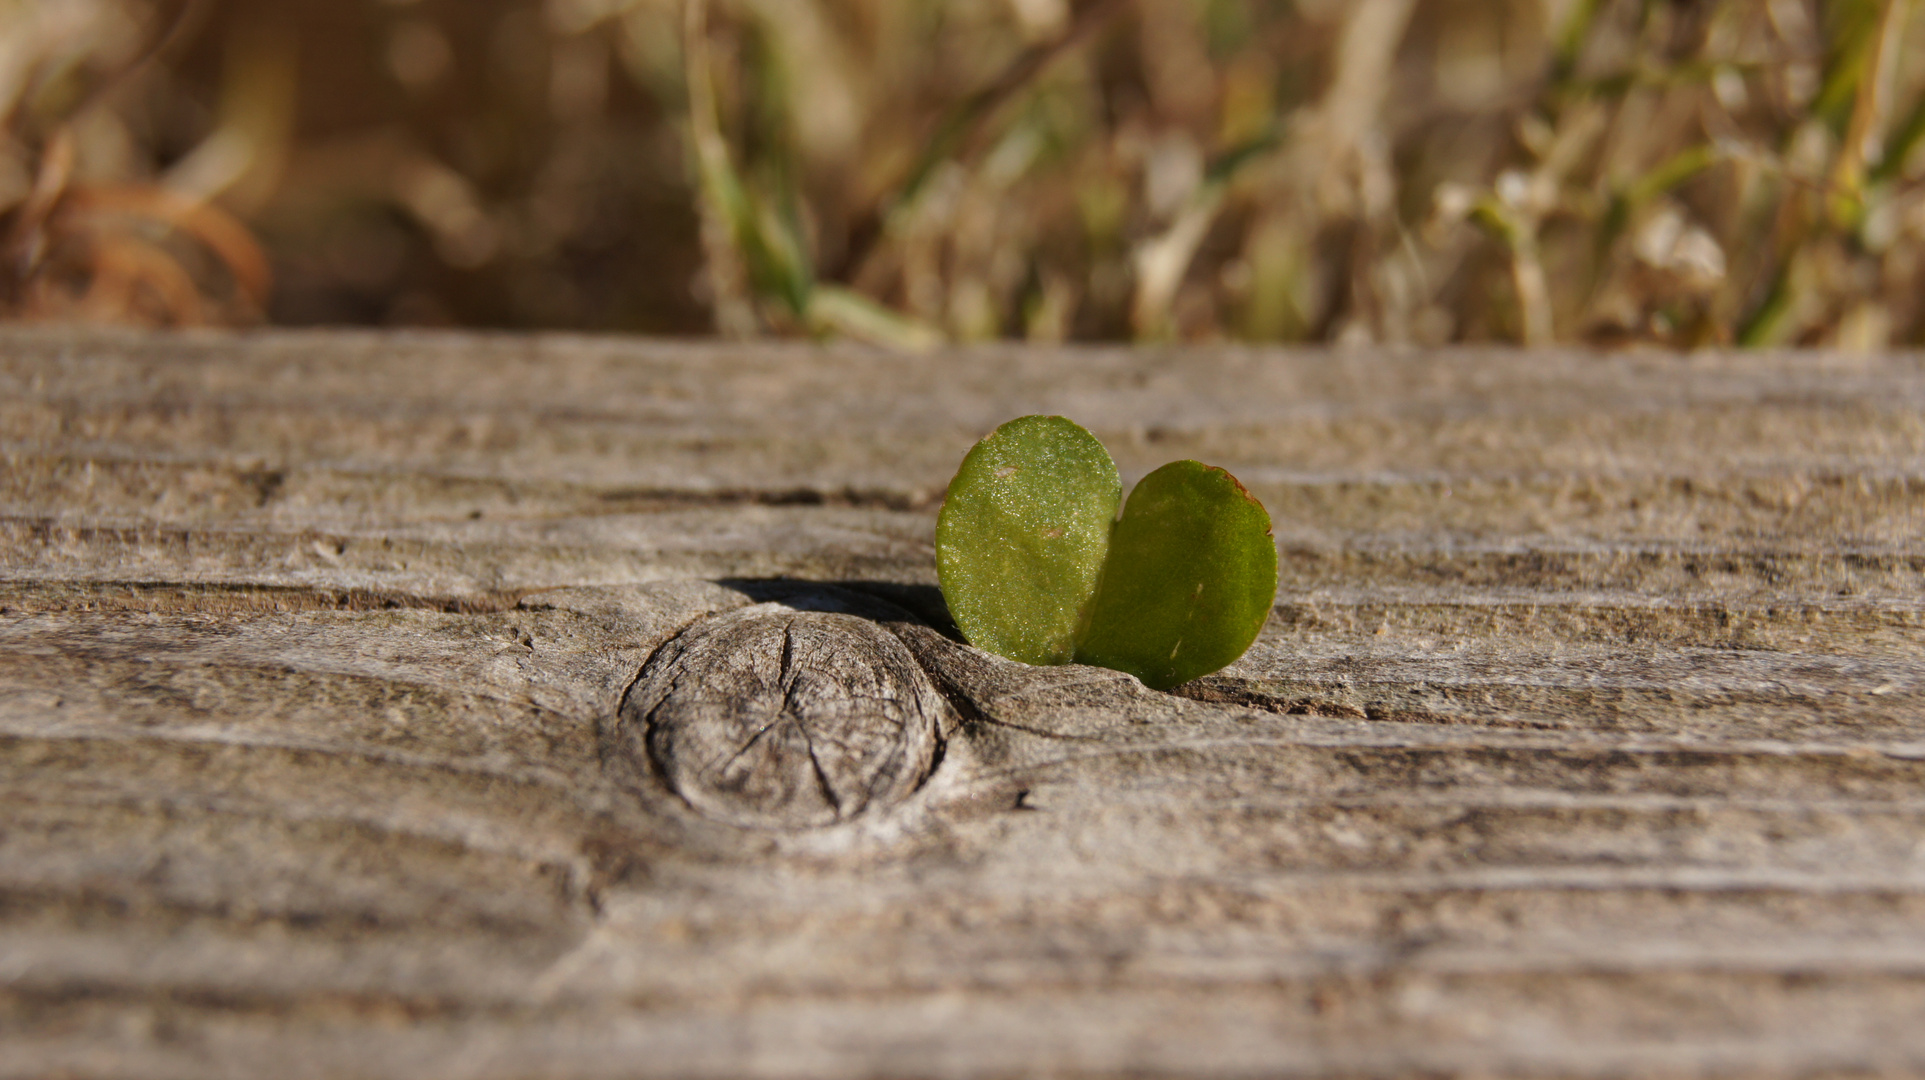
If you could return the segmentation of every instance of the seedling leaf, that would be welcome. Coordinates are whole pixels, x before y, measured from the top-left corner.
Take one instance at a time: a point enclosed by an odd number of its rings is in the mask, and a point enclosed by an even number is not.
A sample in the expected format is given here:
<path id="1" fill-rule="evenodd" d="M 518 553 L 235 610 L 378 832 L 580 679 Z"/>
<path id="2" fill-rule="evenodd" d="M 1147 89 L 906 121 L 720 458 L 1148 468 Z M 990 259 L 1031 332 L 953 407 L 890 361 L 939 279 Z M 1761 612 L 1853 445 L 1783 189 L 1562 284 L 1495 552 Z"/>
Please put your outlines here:
<path id="1" fill-rule="evenodd" d="M 1107 451 L 1091 433 L 1060 416 L 1024 416 L 1002 425 L 971 449 L 952 482 L 937 525 L 937 562 L 942 591 L 956 625 L 970 643 L 1009 658 L 1033 664 L 1062 664 L 1074 658 L 1076 634 L 1085 619 L 1108 549 L 1121 493 L 1120 477 Z"/>
<path id="2" fill-rule="evenodd" d="M 1255 639 L 1271 609 L 1277 581 L 1277 559 L 1268 516 L 1261 504 L 1224 470 L 1188 460 L 1169 463 L 1148 475 L 1135 487 L 1114 530 L 1103 574 L 1075 660 L 1132 673 L 1152 688 L 1166 689 L 1219 669 L 1238 659 Z"/>

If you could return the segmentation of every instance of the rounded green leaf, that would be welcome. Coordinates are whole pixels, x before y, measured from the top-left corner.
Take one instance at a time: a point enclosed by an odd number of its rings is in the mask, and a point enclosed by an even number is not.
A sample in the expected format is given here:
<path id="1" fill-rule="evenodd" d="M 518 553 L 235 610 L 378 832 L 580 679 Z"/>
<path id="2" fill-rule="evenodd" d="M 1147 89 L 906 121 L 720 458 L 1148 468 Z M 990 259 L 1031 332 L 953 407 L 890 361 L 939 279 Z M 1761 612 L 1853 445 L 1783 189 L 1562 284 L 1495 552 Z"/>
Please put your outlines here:
<path id="1" fill-rule="evenodd" d="M 1145 477 L 1132 492 L 1112 536 L 1106 565 L 1075 660 L 1132 673 L 1151 688 L 1166 689 L 1217 670 L 1238 659 L 1255 639 L 1271 609 L 1277 582 L 1277 560 L 1269 517 L 1261 504 L 1224 470 L 1188 460 L 1168 463 Z"/>
<path id="2" fill-rule="evenodd" d="M 942 591 L 955 624 L 970 643 L 1009 658 L 1033 664 L 1061 664 L 1072 660 L 1076 632 L 1086 613 L 1102 568 L 1121 493 L 1120 477 L 1107 451 L 1091 433 L 1060 416 L 1026 416 L 1005 423 L 973 447 L 952 481 L 937 525 L 937 562 Z"/>

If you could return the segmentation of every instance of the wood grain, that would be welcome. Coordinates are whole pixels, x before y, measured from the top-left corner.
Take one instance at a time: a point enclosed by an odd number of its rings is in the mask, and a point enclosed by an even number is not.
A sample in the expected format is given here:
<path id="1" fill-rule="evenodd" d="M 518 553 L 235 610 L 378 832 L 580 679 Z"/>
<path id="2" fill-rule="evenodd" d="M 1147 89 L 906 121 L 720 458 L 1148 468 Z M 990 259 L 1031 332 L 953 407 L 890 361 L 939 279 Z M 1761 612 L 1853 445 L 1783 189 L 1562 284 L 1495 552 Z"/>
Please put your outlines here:
<path id="1" fill-rule="evenodd" d="M 916 357 L 852 348 L 413 334 L 140 335 L 0 330 L 0 1077 L 1673 1076 L 1914 1075 L 1925 1068 L 1925 362 L 1917 356 L 978 349 Z M 1026 412 L 1069 414 L 1109 443 L 1128 481 L 1187 455 L 1231 468 L 1276 517 L 1282 580 L 1269 626 L 1243 661 L 1167 695 L 1098 668 L 1025 668 L 946 637 L 930 539 L 943 485 L 974 438 Z M 754 715 L 779 738 L 735 774 L 708 767 Z"/>

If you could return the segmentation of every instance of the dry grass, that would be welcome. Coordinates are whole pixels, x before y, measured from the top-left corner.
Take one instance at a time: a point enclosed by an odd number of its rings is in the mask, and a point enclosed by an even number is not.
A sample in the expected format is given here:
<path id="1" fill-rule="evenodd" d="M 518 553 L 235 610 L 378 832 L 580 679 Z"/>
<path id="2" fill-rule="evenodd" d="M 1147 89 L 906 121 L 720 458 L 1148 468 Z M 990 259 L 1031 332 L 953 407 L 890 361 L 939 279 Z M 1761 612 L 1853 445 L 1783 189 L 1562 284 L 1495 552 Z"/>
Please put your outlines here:
<path id="1" fill-rule="evenodd" d="M 190 322 L 366 322 L 851 336 L 907 345 L 987 338 L 1372 342 L 1563 341 L 1882 347 L 1924 339 L 1925 24 L 1907 0 L 734 0 L 276 0 L 0 0 L 0 302 L 11 317 Z"/>

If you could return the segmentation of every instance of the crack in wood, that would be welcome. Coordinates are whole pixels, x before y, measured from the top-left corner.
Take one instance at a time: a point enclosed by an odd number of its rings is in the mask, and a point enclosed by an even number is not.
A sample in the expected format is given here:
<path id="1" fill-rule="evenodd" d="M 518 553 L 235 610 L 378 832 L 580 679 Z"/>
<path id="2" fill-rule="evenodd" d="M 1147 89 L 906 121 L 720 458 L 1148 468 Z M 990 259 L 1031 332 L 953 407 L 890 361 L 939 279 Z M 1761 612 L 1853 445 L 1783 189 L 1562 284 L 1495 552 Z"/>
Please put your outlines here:
<path id="1" fill-rule="evenodd" d="M 438 595 L 366 588 L 285 586 L 272 584 L 190 583 L 171 581 L 92 581 L 72 579 L 53 579 L 36 581 L 0 581 L 0 613 L 48 613 L 76 611 L 230 615 L 314 612 L 362 612 L 392 610 L 418 610 L 462 614 L 486 614 L 512 611 L 526 598 L 548 590 L 533 588 L 503 590 L 463 595 Z"/>

